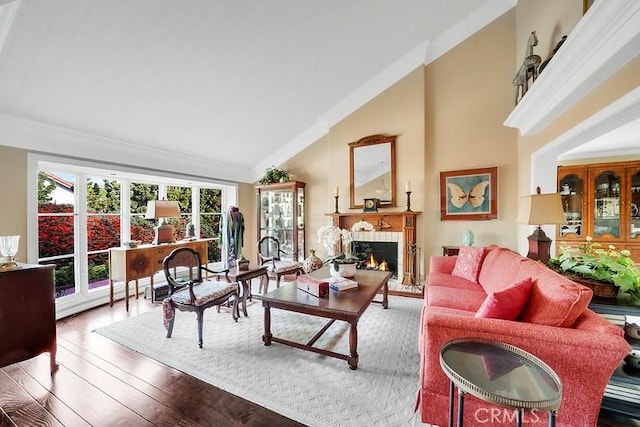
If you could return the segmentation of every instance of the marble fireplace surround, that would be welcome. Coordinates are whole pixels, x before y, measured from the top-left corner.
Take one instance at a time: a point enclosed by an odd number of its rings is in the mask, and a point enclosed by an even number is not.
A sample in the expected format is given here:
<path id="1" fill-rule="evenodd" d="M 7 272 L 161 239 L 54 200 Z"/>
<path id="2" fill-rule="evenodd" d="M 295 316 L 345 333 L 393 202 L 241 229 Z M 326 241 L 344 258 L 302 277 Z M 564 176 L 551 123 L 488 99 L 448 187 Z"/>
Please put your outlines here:
<path id="1" fill-rule="evenodd" d="M 410 211 L 394 212 L 381 212 L 374 212 L 336 213 L 326 214 L 332 217 L 334 226 L 344 229 L 351 230 L 353 225 L 361 221 L 366 221 L 375 227 L 373 231 L 356 231 L 353 236 L 353 241 L 398 242 L 398 279 L 404 285 L 413 285 L 417 283 L 417 263 L 415 253 L 411 254 L 411 245 L 416 243 L 416 219 L 421 212 Z"/>

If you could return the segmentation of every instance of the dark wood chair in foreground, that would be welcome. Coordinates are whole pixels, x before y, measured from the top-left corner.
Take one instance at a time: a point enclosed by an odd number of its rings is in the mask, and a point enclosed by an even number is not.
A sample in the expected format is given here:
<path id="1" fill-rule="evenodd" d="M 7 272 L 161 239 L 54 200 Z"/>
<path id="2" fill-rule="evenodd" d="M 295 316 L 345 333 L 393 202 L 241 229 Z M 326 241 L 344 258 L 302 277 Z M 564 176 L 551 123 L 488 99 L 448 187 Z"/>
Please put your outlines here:
<path id="1" fill-rule="evenodd" d="M 164 271 L 169 288 L 169 295 L 163 302 L 164 323 L 167 330 L 167 338 L 171 338 L 175 316 L 175 310 L 195 312 L 197 316 L 199 347 L 203 348 L 203 312 L 208 308 L 229 303 L 233 297 L 232 316 L 236 323 L 239 316 L 238 302 L 239 298 L 239 287 L 236 281 L 232 283 L 225 281 L 203 279 L 202 271 L 204 271 L 217 275 L 221 272 L 210 270 L 202 265 L 199 253 L 189 247 L 175 249 L 163 261 Z"/>
<path id="2" fill-rule="evenodd" d="M 293 253 L 288 253 L 280 248 L 280 243 L 278 239 L 272 236 L 265 236 L 260 239 L 258 243 L 258 260 L 261 265 L 266 265 L 269 278 L 276 280 L 276 286 L 279 287 L 282 276 L 294 274 L 297 276 L 303 272 L 303 263 L 297 261 L 281 259 L 281 256 L 293 256 Z M 261 292 L 266 293 L 268 289 L 268 281 Z"/>

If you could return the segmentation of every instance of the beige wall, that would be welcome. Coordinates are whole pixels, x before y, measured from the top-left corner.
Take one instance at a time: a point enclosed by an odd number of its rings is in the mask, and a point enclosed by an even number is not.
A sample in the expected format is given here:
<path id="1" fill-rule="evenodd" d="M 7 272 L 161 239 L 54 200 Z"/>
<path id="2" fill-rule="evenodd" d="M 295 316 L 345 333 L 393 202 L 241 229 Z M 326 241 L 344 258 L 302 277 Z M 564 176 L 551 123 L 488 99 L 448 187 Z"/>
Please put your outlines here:
<path id="1" fill-rule="evenodd" d="M 241 252 L 252 264 L 257 262 L 257 242 L 255 238 L 257 234 L 257 222 L 255 218 L 255 214 L 256 210 L 255 205 L 256 194 L 253 185 L 247 184 L 239 184 L 238 189 L 238 207 L 244 216 L 245 224 L 244 243 Z"/>
<path id="2" fill-rule="evenodd" d="M 517 169 L 516 160 L 517 150 L 515 130 L 504 127 L 502 123 L 513 107 L 513 92 L 511 84 L 515 51 L 514 37 L 515 23 L 515 13 L 510 11 L 439 59 L 427 66 L 425 71 L 426 127 L 425 189 L 425 204 L 430 207 L 425 214 L 426 228 L 421 231 L 427 235 L 425 253 L 429 255 L 442 253 L 441 245 L 460 245 L 464 231 L 471 228 L 477 245 L 484 245 L 493 243 L 515 248 L 515 219 L 517 212 L 515 208 Z M 489 221 L 440 221 L 439 172 L 446 171 L 480 168 L 498 166 L 498 219 Z"/>
<path id="3" fill-rule="evenodd" d="M 2 182 L 2 191 L 0 191 L 0 235 L 21 235 L 20 244 L 17 258 L 24 263 L 27 259 L 26 252 L 27 240 L 27 184 L 26 180 L 27 162 L 27 152 L 24 150 L 0 146 L 0 182 Z"/>
<path id="4" fill-rule="evenodd" d="M 307 255 L 310 249 L 316 249 L 318 257 L 325 258 L 327 253 L 317 242 L 316 229 L 331 221 L 327 214 L 335 211 L 334 187 L 340 187 L 339 212 L 361 212 L 361 209 L 349 210 L 349 153 L 348 144 L 368 135 L 377 134 L 398 135 L 396 146 L 396 179 L 397 207 L 381 209 L 381 211 L 403 211 L 406 207 L 405 184 L 407 180 L 411 181 L 413 190 L 411 206 L 413 211 L 422 211 L 424 207 L 423 179 L 424 173 L 424 89 L 423 68 L 420 67 L 329 130 L 329 133 L 283 165 L 293 171 L 297 179 L 307 183 L 306 239 Z M 425 224 L 422 214 L 418 219 L 417 226 L 420 233 L 417 244 L 420 248 L 425 246 Z"/>

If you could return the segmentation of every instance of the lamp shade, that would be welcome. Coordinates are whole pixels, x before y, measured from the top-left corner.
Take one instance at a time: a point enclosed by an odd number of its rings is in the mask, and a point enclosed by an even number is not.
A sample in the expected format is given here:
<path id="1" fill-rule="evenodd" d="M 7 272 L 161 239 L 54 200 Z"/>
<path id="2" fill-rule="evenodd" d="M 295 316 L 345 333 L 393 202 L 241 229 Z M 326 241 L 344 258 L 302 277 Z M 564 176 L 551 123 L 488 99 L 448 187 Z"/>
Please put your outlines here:
<path id="1" fill-rule="evenodd" d="M 177 201 L 157 200 L 148 201 L 147 206 L 147 210 L 144 218 L 163 218 L 180 217 L 180 211 L 179 204 Z"/>
<path id="2" fill-rule="evenodd" d="M 546 194 L 535 194 L 528 196 L 521 197 L 522 202 L 519 210 L 519 214 L 517 222 L 533 225 L 558 224 L 562 224 L 566 223 L 566 218 L 562 206 L 561 195 L 558 193 L 550 193 Z"/>

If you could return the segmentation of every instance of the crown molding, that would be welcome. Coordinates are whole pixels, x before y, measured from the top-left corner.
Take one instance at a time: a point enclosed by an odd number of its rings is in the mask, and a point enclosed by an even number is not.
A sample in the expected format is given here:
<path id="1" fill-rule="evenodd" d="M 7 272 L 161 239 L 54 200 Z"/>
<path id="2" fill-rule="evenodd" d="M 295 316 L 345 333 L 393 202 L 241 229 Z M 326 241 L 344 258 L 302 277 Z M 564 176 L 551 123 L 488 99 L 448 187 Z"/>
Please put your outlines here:
<path id="1" fill-rule="evenodd" d="M 545 69 L 504 122 L 505 126 L 517 128 L 523 136 L 535 135 L 544 129 L 591 91 L 638 55 L 640 51 L 640 0 L 608 0 L 594 2 Z"/>
<path id="2" fill-rule="evenodd" d="M 88 133 L 0 113 L 0 145 L 20 148 L 33 152 L 64 156 L 72 158 L 97 161 L 121 165 L 134 165 L 150 170 L 158 170 L 233 182 L 249 182 L 246 177 L 250 175 L 250 170 L 231 165 L 199 159 L 195 162 L 192 156 L 125 141 L 95 135 Z"/>

